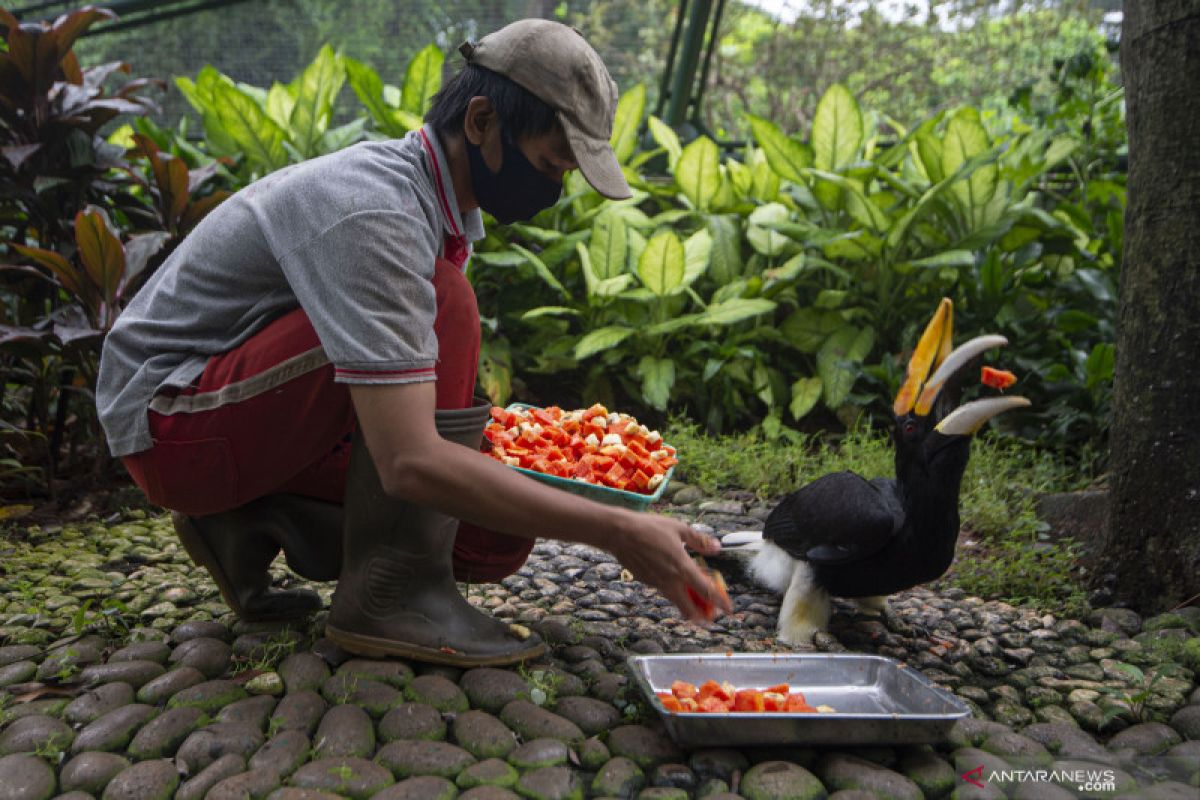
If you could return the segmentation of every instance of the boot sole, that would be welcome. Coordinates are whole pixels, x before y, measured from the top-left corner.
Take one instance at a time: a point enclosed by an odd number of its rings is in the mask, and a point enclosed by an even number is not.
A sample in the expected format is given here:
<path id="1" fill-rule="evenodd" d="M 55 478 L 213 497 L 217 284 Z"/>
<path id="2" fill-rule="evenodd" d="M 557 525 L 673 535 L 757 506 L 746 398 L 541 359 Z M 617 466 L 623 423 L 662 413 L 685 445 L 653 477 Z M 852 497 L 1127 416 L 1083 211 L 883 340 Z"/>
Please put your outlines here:
<path id="1" fill-rule="evenodd" d="M 185 549 L 196 564 L 205 568 L 213 579 L 224 601 L 237 616 L 247 622 L 276 622 L 296 620 L 308 616 L 309 612 L 269 615 L 248 613 L 237 599 L 231 583 L 222 569 L 218 560 L 190 520 L 183 515 L 177 515 L 174 526 L 177 534 Z"/>
<path id="2" fill-rule="evenodd" d="M 342 648 L 354 654 L 374 658 L 394 656 L 430 663 L 460 667 L 506 666 L 519 664 L 543 655 L 547 650 L 547 645 L 542 642 L 527 650 L 504 656 L 473 656 L 455 651 L 448 652 L 390 639 L 368 636 L 341 630 L 327 623 L 325 629 L 327 637 Z"/>

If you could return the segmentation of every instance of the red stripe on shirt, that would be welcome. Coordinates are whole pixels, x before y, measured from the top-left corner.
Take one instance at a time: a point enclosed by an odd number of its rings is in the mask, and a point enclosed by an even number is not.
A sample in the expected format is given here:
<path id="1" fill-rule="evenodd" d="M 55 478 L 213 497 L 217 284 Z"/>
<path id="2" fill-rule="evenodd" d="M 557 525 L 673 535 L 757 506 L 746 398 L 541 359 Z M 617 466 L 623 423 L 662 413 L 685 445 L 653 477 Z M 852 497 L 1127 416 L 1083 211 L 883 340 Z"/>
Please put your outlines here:
<path id="1" fill-rule="evenodd" d="M 442 176 L 435 152 L 424 130 L 420 129 L 419 131 L 423 144 L 432 164 L 436 186 L 442 207 L 454 235 L 458 237 L 462 235 L 455 222 L 445 190 Z"/>

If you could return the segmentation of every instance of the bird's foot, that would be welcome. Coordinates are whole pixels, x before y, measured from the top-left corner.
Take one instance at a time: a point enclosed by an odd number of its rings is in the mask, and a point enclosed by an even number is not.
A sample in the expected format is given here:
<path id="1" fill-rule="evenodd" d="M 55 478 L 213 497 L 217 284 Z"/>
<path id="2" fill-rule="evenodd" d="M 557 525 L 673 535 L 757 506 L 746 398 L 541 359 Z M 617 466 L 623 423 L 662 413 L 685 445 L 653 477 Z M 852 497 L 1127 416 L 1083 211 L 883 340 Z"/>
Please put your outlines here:
<path id="1" fill-rule="evenodd" d="M 872 617 L 886 616 L 889 610 L 887 595 L 870 597 L 856 598 L 854 601 L 860 613 Z"/>

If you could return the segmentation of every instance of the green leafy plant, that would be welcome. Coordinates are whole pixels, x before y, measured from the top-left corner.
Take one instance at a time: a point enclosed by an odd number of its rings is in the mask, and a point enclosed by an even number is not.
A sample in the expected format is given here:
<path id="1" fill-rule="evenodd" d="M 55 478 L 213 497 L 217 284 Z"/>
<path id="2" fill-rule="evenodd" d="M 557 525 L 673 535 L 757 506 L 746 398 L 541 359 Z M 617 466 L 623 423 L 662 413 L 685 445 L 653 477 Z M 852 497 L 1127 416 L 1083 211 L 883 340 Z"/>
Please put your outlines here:
<path id="1" fill-rule="evenodd" d="M 343 57 L 326 44 L 300 75 L 288 84 L 275 83 L 268 90 L 236 82 L 210 65 L 201 70 L 194 80 L 184 77 L 176 78 L 176 85 L 195 110 L 201 115 L 210 154 L 242 158 L 241 177 L 247 181 L 287 165 L 342 148 L 362 138 L 365 120 L 358 118 L 338 127 L 331 127 L 335 102 L 345 80 L 346 71 Z"/>

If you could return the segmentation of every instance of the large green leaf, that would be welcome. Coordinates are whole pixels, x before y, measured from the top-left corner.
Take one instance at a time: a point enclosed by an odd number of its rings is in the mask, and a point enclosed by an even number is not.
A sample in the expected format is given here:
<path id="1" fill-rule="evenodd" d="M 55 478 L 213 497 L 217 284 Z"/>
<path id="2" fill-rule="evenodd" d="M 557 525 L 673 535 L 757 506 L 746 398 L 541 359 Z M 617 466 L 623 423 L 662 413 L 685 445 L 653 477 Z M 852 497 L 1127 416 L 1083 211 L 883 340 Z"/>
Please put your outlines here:
<path id="1" fill-rule="evenodd" d="M 289 160 L 284 144 L 286 133 L 267 113 L 261 105 L 235 85 L 222 83 L 215 86 L 216 114 L 225 132 L 252 164 L 269 173 L 286 165 Z"/>
<path id="2" fill-rule="evenodd" d="M 685 272 L 683 282 L 683 286 L 689 286 L 707 271 L 713 249 L 713 240 L 711 234 L 705 229 L 700 229 L 691 236 L 684 242 L 685 259 Z"/>
<path id="3" fill-rule="evenodd" d="M 623 164 L 628 162 L 636 150 L 638 134 L 646 105 L 646 86 L 640 83 L 620 97 L 614 118 L 612 135 L 610 141 L 611 146 L 619 162 Z"/>
<path id="4" fill-rule="evenodd" d="M 790 315 L 781 325 L 780 329 L 787 341 L 803 352 L 815 353 L 830 335 L 844 324 L 844 319 L 841 313 L 837 311 L 812 308 L 802 308 Z"/>
<path id="5" fill-rule="evenodd" d="M 880 232 L 887 230 L 890 221 L 886 213 L 868 198 L 863 192 L 862 186 L 858 181 L 833 173 L 815 169 L 805 171 L 828 185 L 836 186 L 842 192 L 838 198 L 851 217 L 864 226 Z"/>
<path id="6" fill-rule="evenodd" d="M 694 208 L 705 212 L 709 209 L 720 188 L 721 182 L 719 150 L 716 144 L 706 136 L 701 136 L 689 143 L 683 150 L 674 168 L 676 182 Z"/>
<path id="7" fill-rule="evenodd" d="M 942 169 L 945 174 L 955 173 L 971 159 L 989 151 L 990 145 L 987 133 L 974 109 L 964 109 L 950 119 L 943 139 L 942 156 Z M 992 164 L 981 164 L 968 171 L 952 185 L 952 192 L 972 228 L 985 224 L 984 213 L 996 190 L 999 174 L 998 166 Z"/>
<path id="8" fill-rule="evenodd" d="M 965 250 L 949 250 L 909 262 L 911 267 L 932 268 L 944 268 L 949 267 L 953 268 L 971 266 L 975 264 L 975 255 L 973 251 Z"/>
<path id="9" fill-rule="evenodd" d="M 637 270 L 639 277 L 646 288 L 660 296 L 669 294 L 682 285 L 685 272 L 685 255 L 683 246 L 673 231 L 662 231 L 651 237 L 639 259 Z"/>
<path id="10" fill-rule="evenodd" d="M 297 78 L 290 87 L 294 103 L 289 119 L 290 142 L 303 158 L 310 158 L 321 154 L 324 134 L 331 118 L 333 105 L 345 79 L 346 72 L 340 56 L 328 45 L 324 45 L 314 59 Z"/>
<path id="11" fill-rule="evenodd" d="M 410 114 L 422 118 L 429 107 L 430 102 L 441 86 L 444 55 L 435 44 L 429 44 L 415 55 L 407 67 L 401 93 L 400 109 Z"/>
<path id="12" fill-rule="evenodd" d="M 731 298 L 711 305 L 698 317 L 697 322 L 706 325 L 730 325 L 756 316 L 774 311 L 776 304 L 772 301 L 760 298 Z"/>
<path id="13" fill-rule="evenodd" d="M 371 67 L 352 58 L 344 57 L 343 62 L 351 88 L 370 114 L 379 132 L 389 137 L 400 138 L 416 126 L 410 125 L 413 115 L 406 114 L 400 109 L 394 108 L 385 101 L 384 94 L 384 85 L 378 73 Z"/>
<path id="14" fill-rule="evenodd" d="M 535 272 L 542 280 L 565 296 L 569 298 L 569 293 L 552 273 L 543 261 L 535 254 L 529 250 L 519 245 L 513 244 L 512 248 L 523 255 L 528 263 L 533 267 Z"/>
<path id="15" fill-rule="evenodd" d="M 836 171 L 857 160 L 864 137 L 864 125 L 861 109 L 850 91 L 842 84 L 834 84 L 827 90 L 818 103 L 814 117 L 812 132 L 812 144 L 814 152 L 814 164 L 818 169 Z"/>
<path id="16" fill-rule="evenodd" d="M 542 306 L 526 311 L 521 315 L 521 319 L 526 320 L 547 316 L 578 316 L 579 312 L 575 309 L 563 306 Z"/>
<path id="17" fill-rule="evenodd" d="M 825 401 L 828 406 L 835 409 L 842 405 L 848 396 L 858 373 L 857 365 L 868 355 L 874 343 L 874 330 L 870 328 L 860 329 L 854 326 L 847 326 L 838 330 L 827 339 L 817 353 L 817 368 L 823 384 Z"/>
<path id="18" fill-rule="evenodd" d="M 666 409 L 676 377 L 676 371 L 675 362 L 669 358 L 656 358 L 649 356 L 644 356 L 639 362 L 636 373 L 642 378 L 642 395 L 646 402 L 653 408 L 662 411 Z"/>
<path id="19" fill-rule="evenodd" d="M 757 208 L 749 215 L 746 237 L 756 251 L 767 256 L 778 256 L 790 243 L 790 239 L 776 230 L 774 226 L 788 222 L 790 216 L 787 207 L 779 203 L 768 203 Z"/>
<path id="20" fill-rule="evenodd" d="M 821 377 L 814 376 L 799 379 L 792 384 L 791 391 L 791 400 L 789 408 L 793 418 L 799 420 L 810 412 L 816 405 L 821 398 L 823 386 Z"/>
<path id="21" fill-rule="evenodd" d="M 268 92 L 266 106 L 267 113 L 275 122 L 282 126 L 290 125 L 290 118 L 295 104 L 295 100 L 290 91 L 288 86 L 275 81 Z"/>
<path id="22" fill-rule="evenodd" d="M 682 151 L 682 146 L 678 136 L 673 129 L 654 116 L 650 116 L 648 120 L 648 128 L 655 141 L 667 152 L 669 166 L 673 171 Z"/>
<path id="23" fill-rule="evenodd" d="M 787 136 L 778 126 L 768 120 L 751 115 L 747 115 L 754 138 L 760 146 L 771 169 L 782 178 L 797 183 L 802 181 L 802 170 L 812 165 L 812 156 L 804 145 Z"/>
<path id="24" fill-rule="evenodd" d="M 233 85 L 231 81 L 213 67 L 207 65 L 200 70 L 194 82 L 185 77 L 176 77 L 175 82 L 177 87 L 191 106 L 200 113 L 210 151 L 219 154 L 234 154 L 239 152 L 239 145 L 225 129 L 218 113 L 220 102 L 217 93 L 217 87 L 223 84 Z"/>
<path id="25" fill-rule="evenodd" d="M 591 331 L 579 340 L 574 349 L 574 358 L 581 361 L 597 353 L 608 350 L 619 344 L 636 331 L 632 328 L 617 326 L 608 326 Z"/>
<path id="26" fill-rule="evenodd" d="M 741 240 L 739 226 L 735 218 L 723 215 L 709 216 L 708 227 L 712 235 L 712 248 L 710 257 L 709 274 L 718 285 L 724 285 L 740 277 L 742 272 L 741 249 Z"/>
<path id="27" fill-rule="evenodd" d="M 597 279 L 602 280 L 612 278 L 626 272 L 629 249 L 628 229 L 623 217 L 615 213 L 607 212 L 597 215 L 592 227 L 592 233 L 588 247 L 592 268 Z"/>
<path id="28" fill-rule="evenodd" d="M 927 189 L 915 205 L 892 225 L 887 234 L 886 241 L 889 248 L 897 248 L 904 242 L 913 223 L 931 210 L 947 190 L 958 180 L 978 167 L 993 163 L 998 159 L 1001 152 L 1001 148 L 993 148 L 985 152 L 973 156 L 936 184 Z"/>

